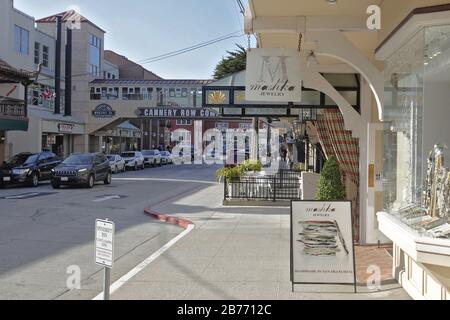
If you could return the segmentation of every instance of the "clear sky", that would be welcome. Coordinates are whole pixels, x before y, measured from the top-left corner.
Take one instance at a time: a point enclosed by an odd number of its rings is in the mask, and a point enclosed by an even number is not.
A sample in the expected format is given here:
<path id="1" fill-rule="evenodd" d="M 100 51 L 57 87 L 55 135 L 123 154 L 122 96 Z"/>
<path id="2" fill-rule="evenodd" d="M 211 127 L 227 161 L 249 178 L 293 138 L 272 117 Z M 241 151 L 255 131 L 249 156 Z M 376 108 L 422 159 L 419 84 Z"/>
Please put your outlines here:
<path id="1" fill-rule="evenodd" d="M 111 49 L 135 61 L 139 61 L 184 48 L 220 37 L 243 29 L 243 16 L 239 13 L 236 0 L 94 0 L 15 0 L 15 7 L 37 19 L 65 11 L 71 6 L 78 6 L 81 14 L 107 32 L 105 36 L 105 49 Z M 246 46 L 247 37 L 236 37 L 175 57 L 166 60 L 145 64 L 146 68 L 167 79 L 207 79 L 211 78 L 216 64 L 227 51 L 236 49 L 235 42 Z"/>

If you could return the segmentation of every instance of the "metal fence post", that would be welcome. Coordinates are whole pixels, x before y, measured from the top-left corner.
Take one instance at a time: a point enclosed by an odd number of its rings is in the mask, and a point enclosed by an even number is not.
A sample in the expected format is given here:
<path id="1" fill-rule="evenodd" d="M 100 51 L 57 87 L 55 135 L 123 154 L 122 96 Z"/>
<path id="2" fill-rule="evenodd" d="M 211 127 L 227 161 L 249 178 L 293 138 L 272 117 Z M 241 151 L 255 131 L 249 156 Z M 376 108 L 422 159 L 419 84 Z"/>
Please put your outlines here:
<path id="1" fill-rule="evenodd" d="M 277 181 L 276 176 L 275 174 L 273 178 L 274 180 L 273 186 L 274 184 L 273 191 L 273 202 L 276 202 L 276 197 L 277 185 Z"/>
<path id="2" fill-rule="evenodd" d="M 225 176 L 224 178 L 224 200 L 228 199 L 227 198 L 227 180 Z"/>

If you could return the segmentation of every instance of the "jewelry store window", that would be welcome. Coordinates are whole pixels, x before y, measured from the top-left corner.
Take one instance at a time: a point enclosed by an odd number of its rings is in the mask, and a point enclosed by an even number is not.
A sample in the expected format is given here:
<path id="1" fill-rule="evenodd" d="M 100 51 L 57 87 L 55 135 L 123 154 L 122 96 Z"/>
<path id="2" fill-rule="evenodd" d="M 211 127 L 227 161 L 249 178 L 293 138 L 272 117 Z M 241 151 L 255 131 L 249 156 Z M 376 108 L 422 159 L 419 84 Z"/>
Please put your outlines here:
<path id="1" fill-rule="evenodd" d="M 421 29 L 411 40 L 388 59 L 385 66 L 385 118 L 383 168 L 383 203 L 385 211 L 394 215 L 404 223 L 413 229 L 421 236 L 426 237 L 450 239 L 450 153 L 448 148 L 450 144 L 450 26 L 435 26 Z"/>

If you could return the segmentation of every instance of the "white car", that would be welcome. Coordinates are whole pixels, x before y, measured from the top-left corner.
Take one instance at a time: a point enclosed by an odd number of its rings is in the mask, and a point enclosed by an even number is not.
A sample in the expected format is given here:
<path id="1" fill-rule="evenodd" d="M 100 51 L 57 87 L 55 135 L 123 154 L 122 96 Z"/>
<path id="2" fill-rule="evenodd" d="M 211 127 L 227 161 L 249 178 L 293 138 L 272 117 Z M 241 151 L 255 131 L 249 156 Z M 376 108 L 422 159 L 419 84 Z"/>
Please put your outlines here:
<path id="1" fill-rule="evenodd" d="M 144 157 L 144 159 L 145 165 L 152 166 L 161 166 L 162 162 L 162 158 L 161 153 L 159 150 L 143 150 L 142 153 Z"/>
<path id="2" fill-rule="evenodd" d="M 107 155 L 109 162 L 110 160 L 111 171 L 113 174 L 126 171 L 125 162 L 123 158 L 119 155 Z"/>
<path id="3" fill-rule="evenodd" d="M 135 151 L 130 151 L 128 152 L 122 152 L 121 156 L 125 162 L 125 165 L 126 169 L 130 169 L 135 171 L 139 169 L 145 169 L 144 158 L 141 152 Z"/>
<path id="4" fill-rule="evenodd" d="M 172 164 L 173 162 L 172 154 L 168 151 L 162 151 L 161 154 L 161 163 L 164 164 Z"/>

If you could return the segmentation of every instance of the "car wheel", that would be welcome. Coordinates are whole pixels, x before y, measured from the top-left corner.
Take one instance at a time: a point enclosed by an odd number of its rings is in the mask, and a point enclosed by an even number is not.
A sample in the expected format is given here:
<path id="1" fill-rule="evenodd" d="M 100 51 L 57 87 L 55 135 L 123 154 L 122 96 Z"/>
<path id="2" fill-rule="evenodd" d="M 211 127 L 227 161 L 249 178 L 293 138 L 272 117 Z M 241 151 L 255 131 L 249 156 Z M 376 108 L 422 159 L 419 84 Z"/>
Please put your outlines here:
<path id="1" fill-rule="evenodd" d="M 95 183 L 94 176 L 91 174 L 88 179 L 87 186 L 86 184 L 87 188 L 91 189 L 93 188 Z"/>
<path id="2" fill-rule="evenodd" d="M 109 171 L 104 181 L 105 186 L 106 185 L 110 185 L 112 180 L 112 176 L 110 172 Z"/>
<path id="3" fill-rule="evenodd" d="M 30 186 L 33 187 L 38 187 L 39 183 L 39 178 L 37 174 L 35 173 L 33 173 L 31 177 Z"/>
<path id="4" fill-rule="evenodd" d="M 55 189 L 59 189 L 60 188 L 60 184 L 55 181 L 53 181 L 52 179 L 51 184 L 54 190 Z"/>

